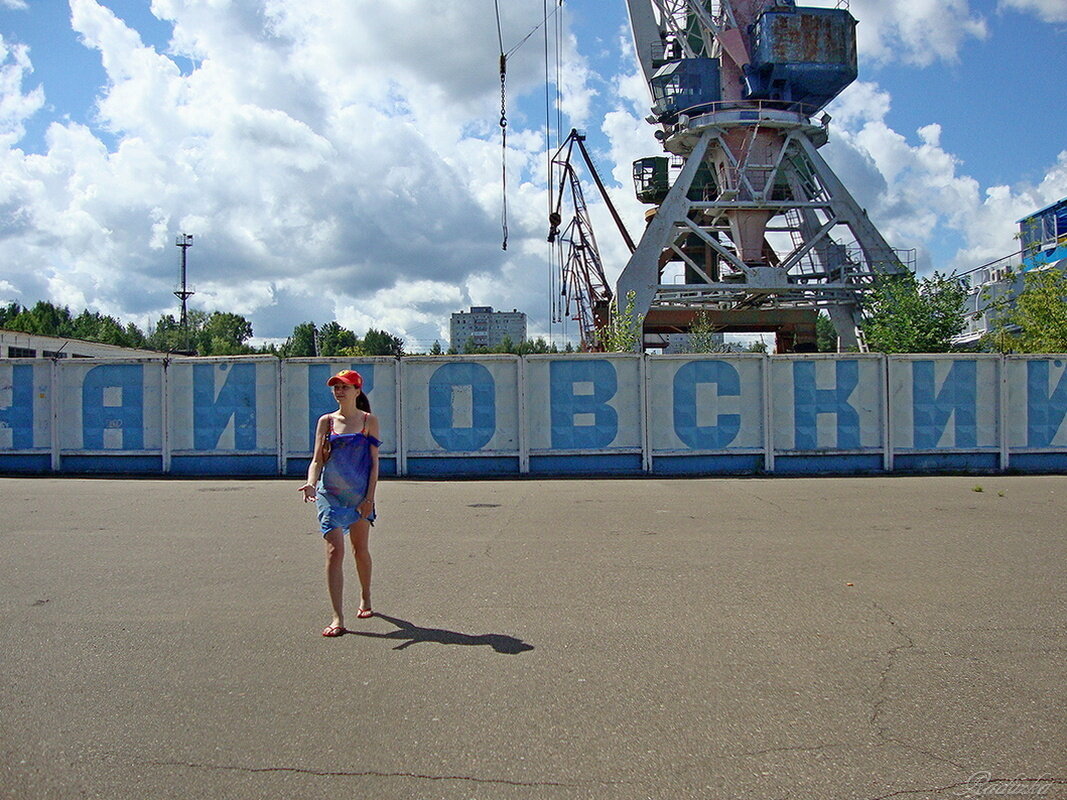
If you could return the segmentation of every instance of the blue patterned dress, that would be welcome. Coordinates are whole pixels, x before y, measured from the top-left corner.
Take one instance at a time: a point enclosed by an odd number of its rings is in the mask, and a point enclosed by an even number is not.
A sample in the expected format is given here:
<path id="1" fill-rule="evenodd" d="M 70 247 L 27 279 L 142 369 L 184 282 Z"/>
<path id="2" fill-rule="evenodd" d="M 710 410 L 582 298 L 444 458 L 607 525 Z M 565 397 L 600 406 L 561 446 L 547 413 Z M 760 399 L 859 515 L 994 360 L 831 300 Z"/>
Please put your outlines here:
<path id="1" fill-rule="evenodd" d="M 316 504 L 321 530 L 324 536 L 335 528 L 341 528 L 348 534 L 348 527 L 362 518 L 357 508 L 367 495 L 372 463 L 372 447 L 380 447 L 381 441 L 366 432 L 366 417 L 363 430 L 353 434 L 333 434 L 331 417 L 329 438 L 330 456 L 322 471 L 316 490 Z M 367 519 L 372 525 L 377 515 L 372 510 Z"/>

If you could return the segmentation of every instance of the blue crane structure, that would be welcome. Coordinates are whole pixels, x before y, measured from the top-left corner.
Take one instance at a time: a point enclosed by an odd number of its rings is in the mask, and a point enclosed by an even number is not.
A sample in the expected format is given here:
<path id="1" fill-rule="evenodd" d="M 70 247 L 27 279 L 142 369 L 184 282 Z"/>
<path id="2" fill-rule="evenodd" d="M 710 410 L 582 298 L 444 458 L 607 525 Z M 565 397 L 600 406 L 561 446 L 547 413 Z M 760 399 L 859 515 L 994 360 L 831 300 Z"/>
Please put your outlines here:
<path id="1" fill-rule="evenodd" d="M 638 199 L 650 205 L 646 228 L 616 284 L 616 303 L 632 302 L 633 313 L 643 316 L 645 347 L 657 345 L 665 334 L 687 331 L 699 315 L 722 331 L 775 331 L 779 352 L 814 350 L 816 317 L 820 309 L 830 314 L 842 349 L 864 349 L 858 330 L 863 297 L 880 277 L 908 272 L 908 259 L 890 247 L 817 150 L 828 140 L 828 116 L 821 110 L 857 76 L 855 21 L 847 8 L 805 8 L 785 0 L 627 0 L 637 57 L 652 94 L 651 123 L 666 155 L 640 159 L 633 166 Z M 685 276 L 681 283 L 664 283 L 665 268 L 679 261 Z"/>

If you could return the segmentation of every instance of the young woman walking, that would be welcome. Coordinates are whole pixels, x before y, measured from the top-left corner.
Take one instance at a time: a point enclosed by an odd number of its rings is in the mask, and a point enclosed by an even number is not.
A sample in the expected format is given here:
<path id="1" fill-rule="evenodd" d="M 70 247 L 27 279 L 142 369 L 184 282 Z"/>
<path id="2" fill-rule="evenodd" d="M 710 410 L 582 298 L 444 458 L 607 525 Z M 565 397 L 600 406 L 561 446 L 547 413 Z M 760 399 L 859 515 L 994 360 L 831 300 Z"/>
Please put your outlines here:
<path id="1" fill-rule="evenodd" d="M 357 613 L 359 619 L 373 616 L 370 594 L 372 563 L 368 545 L 370 528 L 375 519 L 374 498 L 378 479 L 379 421 L 371 412 L 369 401 L 362 390 L 363 381 L 358 371 L 342 370 L 327 381 L 338 404 L 337 411 L 321 416 L 316 426 L 315 447 L 306 482 L 300 489 L 305 502 L 316 502 L 320 528 L 326 544 L 326 569 L 328 590 L 333 612 L 333 620 L 322 632 L 322 636 L 333 637 L 344 635 L 343 589 L 344 535 L 349 532 L 361 588 L 361 600 Z"/>

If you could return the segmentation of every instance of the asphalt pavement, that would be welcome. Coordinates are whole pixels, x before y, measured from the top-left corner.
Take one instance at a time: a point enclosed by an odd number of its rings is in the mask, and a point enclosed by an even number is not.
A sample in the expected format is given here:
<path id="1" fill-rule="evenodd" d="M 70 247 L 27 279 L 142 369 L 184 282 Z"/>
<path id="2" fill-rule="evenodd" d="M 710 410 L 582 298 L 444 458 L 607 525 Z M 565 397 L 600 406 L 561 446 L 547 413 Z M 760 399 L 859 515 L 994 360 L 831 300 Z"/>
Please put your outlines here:
<path id="1" fill-rule="evenodd" d="M 298 481 L 0 478 L 0 798 L 181 798 L 378 798 L 404 800 L 909 799 L 1024 795 L 1067 799 L 1067 547 L 1067 476 L 775 479 L 384 481 L 378 493 L 378 523 L 372 534 L 374 618 L 356 620 L 357 584 L 351 558 L 346 565 L 349 634 L 329 640 L 319 634 L 329 620 L 321 543 L 312 507 L 299 502 Z"/>

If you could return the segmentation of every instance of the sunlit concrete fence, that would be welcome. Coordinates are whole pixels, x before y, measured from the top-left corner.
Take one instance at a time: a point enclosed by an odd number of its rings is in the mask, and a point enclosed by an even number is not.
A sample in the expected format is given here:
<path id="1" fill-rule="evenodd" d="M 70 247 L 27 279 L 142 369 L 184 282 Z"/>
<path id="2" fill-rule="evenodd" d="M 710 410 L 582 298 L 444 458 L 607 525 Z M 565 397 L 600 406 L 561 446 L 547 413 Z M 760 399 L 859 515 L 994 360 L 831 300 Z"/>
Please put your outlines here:
<path id="1" fill-rule="evenodd" d="M 381 474 L 432 477 L 500 476 L 768 474 L 772 475 L 960 471 L 1059 471 L 1067 468 L 1067 356 L 948 355 L 702 355 L 570 354 L 283 360 L 268 357 L 150 360 L 0 360 L 0 472 L 37 474 L 228 475 L 303 475 L 309 460 L 316 418 L 335 407 L 325 381 L 340 368 L 358 369 L 381 427 Z"/>

